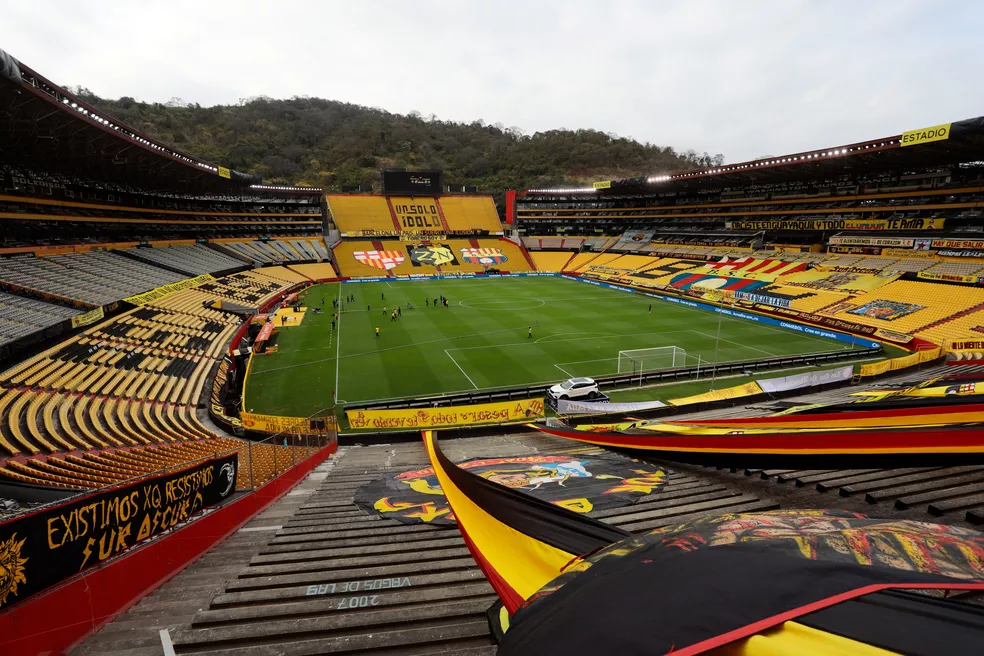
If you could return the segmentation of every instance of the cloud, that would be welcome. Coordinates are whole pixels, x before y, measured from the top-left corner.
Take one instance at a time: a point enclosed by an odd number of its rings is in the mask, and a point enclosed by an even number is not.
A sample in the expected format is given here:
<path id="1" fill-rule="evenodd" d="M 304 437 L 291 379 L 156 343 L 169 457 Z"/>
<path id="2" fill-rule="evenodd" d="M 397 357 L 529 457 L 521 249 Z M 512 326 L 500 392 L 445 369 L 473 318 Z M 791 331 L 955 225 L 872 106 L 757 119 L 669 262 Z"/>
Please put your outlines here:
<path id="1" fill-rule="evenodd" d="M 180 0 L 148 4 L 106 0 L 97 4 L 62 1 L 19 3 L 2 1 L 1 47 L 59 84 L 82 84 L 100 95 L 164 102 L 174 97 L 206 105 L 233 103 L 250 96 L 318 96 L 406 113 L 414 110 L 449 120 L 499 122 L 531 132 L 560 128 L 593 128 L 677 148 L 725 154 L 729 162 L 843 144 L 981 114 L 984 90 L 975 83 L 984 45 L 975 32 L 984 17 L 984 4 L 972 1 L 741 0 L 524 2 L 465 3 L 419 0 L 411 3 L 290 1 L 271 3 Z"/>

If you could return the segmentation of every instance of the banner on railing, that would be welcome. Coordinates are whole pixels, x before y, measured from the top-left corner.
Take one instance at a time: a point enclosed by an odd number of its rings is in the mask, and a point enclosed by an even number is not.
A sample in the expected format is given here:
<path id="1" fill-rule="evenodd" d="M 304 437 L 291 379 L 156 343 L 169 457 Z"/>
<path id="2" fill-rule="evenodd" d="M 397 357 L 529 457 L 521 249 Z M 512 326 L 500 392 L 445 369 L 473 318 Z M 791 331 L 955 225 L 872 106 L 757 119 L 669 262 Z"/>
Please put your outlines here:
<path id="1" fill-rule="evenodd" d="M 234 454 L 206 461 L 177 472 L 145 479 L 12 519 L 0 524 L 0 609 L 4 609 L 67 579 L 177 525 L 205 508 L 216 504 L 234 494 L 239 454 Z"/>
<path id="2" fill-rule="evenodd" d="M 102 319 L 105 315 L 104 309 L 100 307 L 85 313 L 71 317 L 71 325 L 73 329 L 90 325 Z"/>
<path id="3" fill-rule="evenodd" d="M 241 412 L 240 419 L 243 429 L 269 434 L 314 435 L 334 435 L 337 429 L 337 423 L 334 415 L 328 415 L 316 417 L 295 417 L 267 415 L 245 412 Z"/>
<path id="4" fill-rule="evenodd" d="M 907 355 L 874 363 L 867 363 L 862 365 L 858 374 L 862 377 L 868 377 L 883 374 L 892 371 L 896 371 L 910 367 L 937 359 L 941 356 L 942 350 L 938 347 L 936 348 L 916 351 Z"/>
<path id="5" fill-rule="evenodd" d="M 544 417 L 544 398 L 535 398 L 522 400 L 437 408 L 398 409 L 392 410 L 350 410 L 346 412 L 350 427 L 354 429 L 409 429 L 460 426 L 536 419 Z"/>
<path id="6" fill-rule="evenodd" d="M 667 402 L 671 405 L 676 406 L 686 405 L 724 400 L 759 394 L 763 391 L 757 382 L 753 381 L 740 385 L 707 392 L 688 397 L 676 399 L 672 399 Z"/>
<path id="7" fill-rule="evenodd" d="M 763 391 L 769 393 L 774 393 L 850 380 L 853 375 L 854 365 L 848 365 L 838 368 L 819 371 L 815 371 L 767 379 L 760 379 L 756 381 Z"/>
<path id="8" fill-rule="evenodd" d="M 965 341 L 952 341 L 949 345 L 949 350 L 972 351 L 984 351 L 984 340 L 967 340 Z"/>
<path id="9" fill-rule="evenodd" d="M 657 400 L 649 401 L 620 403 L 581 401 L 573 401 L 561 398 L 557 403 L 557 414 L 602 414 L 624 412 L 635 412 L 663 407 L 667 404 Z"/>
<path id="10" fill-rule="evenodd" d="M 196 277 L 187 279 L 159 287 L 152 290 L 122 299 L 134 305 L 141 306 L 153 301 L 158 300 L 172 293 L 190 288 L 207 281 L 216 280 L 211 274 L 204 274 Z"/>

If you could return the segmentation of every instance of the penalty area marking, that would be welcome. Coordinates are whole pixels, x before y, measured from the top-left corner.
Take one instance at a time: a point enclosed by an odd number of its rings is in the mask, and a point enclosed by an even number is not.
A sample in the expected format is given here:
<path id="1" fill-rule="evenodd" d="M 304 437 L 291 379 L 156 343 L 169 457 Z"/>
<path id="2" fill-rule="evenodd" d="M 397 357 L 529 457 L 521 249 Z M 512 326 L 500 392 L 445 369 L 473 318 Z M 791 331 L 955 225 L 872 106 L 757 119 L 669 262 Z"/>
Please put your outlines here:
<path id="1" fill-rule="evenodd" d="M 454 358 L 449 352 L 448 349 L 444 349 L 444 351 L 447 355 L 466 378 L 472 385 L 475 390 L 480 389 L 477 385 Z"/>

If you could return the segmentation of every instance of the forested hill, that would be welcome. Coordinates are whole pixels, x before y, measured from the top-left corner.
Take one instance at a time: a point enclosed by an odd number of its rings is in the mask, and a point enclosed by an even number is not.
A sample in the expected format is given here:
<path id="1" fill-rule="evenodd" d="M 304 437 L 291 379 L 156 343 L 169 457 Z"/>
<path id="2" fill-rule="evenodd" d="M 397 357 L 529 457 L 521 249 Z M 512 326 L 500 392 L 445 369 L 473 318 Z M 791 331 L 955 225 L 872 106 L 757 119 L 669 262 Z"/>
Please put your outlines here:
<path id="1" fill-rule="evenodd" d="M 167 104 L 138 102 L 127 96 L 114 101 L 97 97 L 85 89 L 78 89 L 79 95 L 100 110 L 141 131 L 190 154 L 242 171 L 261 175 L 266 182 L 299 182 L 339 191 L 342 185 L 379 185 L 379 169 L 386 167 L 443 168 L 447 183 L 477 185 L 482 193 L 500 194 L 503 190 L 582 183 L 710 165 L 723 157 L 676 152 L 672 147 L 651 145 L 593 130 L 553 130 L 526 136 L 521 130 L 479 120 L 469 124 L 442 121 L 415 113 L 400 115 L 377 109 L 316 98 L 277 100 L 261 97 L 230 106 L 203 107 L 174 99 Z"/>

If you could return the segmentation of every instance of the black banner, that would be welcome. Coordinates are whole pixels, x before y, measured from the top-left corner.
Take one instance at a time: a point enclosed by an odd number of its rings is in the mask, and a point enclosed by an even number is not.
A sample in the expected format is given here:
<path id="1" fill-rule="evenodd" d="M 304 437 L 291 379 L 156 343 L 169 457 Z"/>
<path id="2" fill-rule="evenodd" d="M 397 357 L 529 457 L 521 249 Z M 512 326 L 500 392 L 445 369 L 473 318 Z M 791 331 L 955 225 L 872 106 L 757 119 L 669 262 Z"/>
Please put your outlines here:
<path id="1" fill-rule="evenodd" d="M 413 266 L 458 266 L 459 264 L 452 248 L 446 244 L 416 245 L 406 245 L 407 252 Z"/>
<path id="2" fill-rule="evenodd" d="M 555 454 L 496 458 L 475 458 L 458 463 L 457 467 L 503 486 L 526 493 L 550 503 L 581 513 L 625 506 L 662 489 L 666 482 L 666 473 L 658 467 L 613 454 L 581 456 Z M 452 525 L 456 523 L 432 468 L 428 467 L 381 478 L 361 486 L 356 492 L 355 503 L 365 511 L 405 523 L 426 523 L 440 525 Z"/>
<path id="3" fill-rule="evenodd" d="M 180 471 L 142 480 L 12 519 L 0 525 L 0 609 L 4 609 L 67 579 L 177 525 L 202 510 L 231 496 L 235 492 L 238 453 L 204 462 Z"/>

